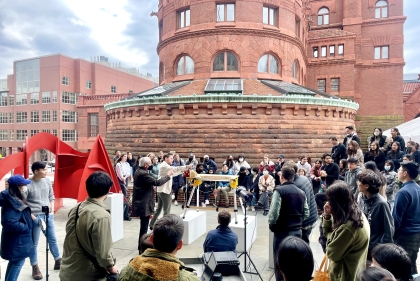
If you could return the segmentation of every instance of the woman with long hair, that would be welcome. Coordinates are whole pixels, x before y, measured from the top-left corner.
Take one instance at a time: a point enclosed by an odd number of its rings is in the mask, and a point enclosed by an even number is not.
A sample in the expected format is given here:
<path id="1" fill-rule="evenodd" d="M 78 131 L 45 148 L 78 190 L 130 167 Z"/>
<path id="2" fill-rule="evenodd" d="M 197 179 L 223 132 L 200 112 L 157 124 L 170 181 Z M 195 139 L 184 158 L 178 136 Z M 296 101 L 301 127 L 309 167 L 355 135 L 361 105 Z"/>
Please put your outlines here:
<path id="1" fill-rule="evenodd" d="M 370 229 L 368 221 L 354 200 L 353 194 L 348 185 L 342 181 L 337 181 L 326 190 L 327 202 L 324 206 L 324 213 L 322 221 L 323 233 L 327 237 L 326 248 L 326 254 L 331 262 L 330 269 L 330 281 L 336 281 L 342 280 L 351 281 L 355 281 L 358 273 L 365 268 L 369 243 Z"/>
<path id="2" fill-rule="evenodd" d="M 120 158 L 117 160 L 116 169 L 116 173 L 119 183 L 121 189 L 124 195 L 124 197 L 127 197 L 128 179 L 130 178 L 131 174 L 131 168 L 128 162 L 127 161 L 127 154 L 121 154 Z"/>
<path id="3" fill-rule="evenodd" d="M 376 127 L 378 128 L 375 128 L 372 136 L 370 137 L 369 142 L 369 147 L 373 142 L 377 142 L 378 146 L 378 148 L 382 151 L 386 151 L 386 136 L 383 136 L 382 134 L 383 132 L 381 128 L 380 127 Z"/>
<path id="4" fill-rule="evenodd" d="M 364 162 L 373 161 L 376 163 L 377 168 L 381 171 L 383 171 L 385 163 L 385 154 L 380 150 L 379 145 L 376 141 L 375 141 L 370 144 L 370 148 L 368 152 L 365 153 L 364 158 Z"/>
<path id="5" fill-rule="evenodd" d="M 348 161 L 346 159 L 342 159 L 339 161 L 339 165 L 340 171 L 339 178 L 340 180 L 344 180 L 345 175 L 347 171 L 349 171 L 348 165 Z"/>
<path id="6" fill-rule="evenodd" d="M 318 193 L 321 186 L 321 176 L 322 160 L 316 160 L 315 163 L 315 165 L 311 168 L 310 175 L 312 183 L 313 193 L 316 194 Z"/>
<path id="7" fill-rule="evenodd" d="M 359 144 L 355 141 L 353 140 L 349 142 L 347 150 L 347 154 L 348 158 L 346 159 L 355 158 L 359 161 L 358 162 L 360 167 L 362 170 L 364 167 L 364 158 L 362 150 L 361 151 Z"/>
<path id="8" fill-rule="evenodd" d="M 236 163 L 234 160 L 233 156 L 232 155 L 228 155 L 226 159 L 223 163 L 224 164 L 226 164 L 228 168 L 228 171 L 233 174 L 234 172 L 234 167 Z"/>
<path id="9" fill-rule="evenodd" d="M 370 255 L 373 248 L 380 243 L 393 243 L 394 227 L 394 222 L 389 205 L 383 197 L 378 194 L 381 186 L 382 186 L 382 181 L 376 173 L 367 169 L 357 176 L 358 182 L 358 188 L 361 195 L 360 207 L 367 218 L 371 230 L 368 254 L 369 266 L 371 261 L 371 257 Z"/>
<path id="10" fill-rule="evenodd" d="M 386 160 L 392 160 L 394 163 L 394 171 L 398 172 L 397 171 L 399 168 L 404 154 L 401 150 L 400 148 L 401 148 L 400 142 L 396 141 L 394 141 L 391 146 L 391 150 L 387 152 Z"/>
<path id="11" fill-rule="evenodd" d="M 32 235 L 33 221 L 31 217 L 31 211 L 23 194 L 25 193 L 26 185 L 31 183 L 31 181 L 25 179 L 20 175 L 13 175 L 8 180 L 8 188 L 0 193 L 1 219 L 2 228 L 1 241 L 1 257 L 6 260 L 9 260 L 6 271 L 5 277 L 4 281 L 16 281 L 23 266 L 26 258 L 30 256 L 31 252 L 35 250 L 34 247 Z"/>

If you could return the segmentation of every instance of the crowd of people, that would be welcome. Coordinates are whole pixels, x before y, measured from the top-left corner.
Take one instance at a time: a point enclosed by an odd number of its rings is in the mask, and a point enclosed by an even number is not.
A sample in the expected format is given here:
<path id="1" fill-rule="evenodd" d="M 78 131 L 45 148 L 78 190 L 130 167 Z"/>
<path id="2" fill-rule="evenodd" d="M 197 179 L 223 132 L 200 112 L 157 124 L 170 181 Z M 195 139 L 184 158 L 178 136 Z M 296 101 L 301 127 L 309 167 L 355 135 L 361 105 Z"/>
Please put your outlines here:
<path id="1" fill-rule="evenodd" d="M 330 264 L 329 271 L 330 280 L 412 280 L 417 271 L 416 262 L 420 244 L 420 183 L 419 168 L 420 154 L 417 144 L 411 141 L 406 144 L 396 128 L 392 129 L 390 138 L 383 137 L 381 128 L 375 128 L 365 153 L 361 150 L 360 139 L 352 126 L 348 126 L 342 143 L 335 137 L 329 137 L 332 148 L 319 159 L 314 160 L 305 155 L 290 161 L 281 153 L 274 161 L 266 154 L 257 165 L 249 165 L 244 155 L 228 155 L 219 168 L 215 161 L 205 154 L 200 162 L 192 152 L 185 161 L 177 153 L 153 153 L 134 159 L 131 153 L 124 154 L 117 151 L 114 160 L 115 170 L 122 192 L 126 197 L 129 181 L 133 182 L 132 215 L 140 218 L 138 246 L 139 255 L 135 257 L 119 272 L 111 251 L 110 215 L 103 203 L 113 183 L 110 176 L 103 172 L 94 172 L 86 181 L 87 199 L 73 208 L 69 213 L 62 257 L 58 248 L 54 226 L 54 194 L 43 163 L 35 162 L 32 166 L 33 176 L 28 180 L 16 174 L 8 179 L 8 189 L 0 193 L 0 205 L 2 209 L 2 232 L 1 257 L 9 261 L 5 281 L 16 280 L 26 258 L 30 258 L 33 280 L 43 279 L 37 260 L 37 246 L 41 230 L 48 235 L 50 249 L 55 261 L 54 269 L 59 270 L 61 280 L 124 280 L 199 280 L 196 275 L 177 258 L 176 254 L 182 247 L 183 223 L 181 217 L 171 214 L 171 205 L 178 205 L 179 190 L 184 188 L 184 193 L 192 192 L 192 183 L 184 176 L 184 172 L 193 169 L 199 174 L 238 175 L 238 185 L 246 188 L 253 198 L 246 206 L 249 211 L 262 211 L 274 236 L 272 248 L 275 254 L 275 280 L 311 280 L 314 272 L 314 261 L 308 238 L 320 219 L 319 241 Z M 203 248 L 205 252 L 218 251 L 235 251 L 238 238 L 229 228 L 230 212 L 221 209 L 218 216 L 219 227 L 207 233 Z M 216 207 L 229 207 L 230 182 L 218 182 L 202 181 L 196 190 L 202 194 L 201 205 L 206 207 L 213 200 Z M 45 227 L 46 215 L 43 206 L 49 206 L 49 223 Z M 222 195 L 226 205 L 221 206 Z M 158 218 L 163 210 L 163 218 Z"/>

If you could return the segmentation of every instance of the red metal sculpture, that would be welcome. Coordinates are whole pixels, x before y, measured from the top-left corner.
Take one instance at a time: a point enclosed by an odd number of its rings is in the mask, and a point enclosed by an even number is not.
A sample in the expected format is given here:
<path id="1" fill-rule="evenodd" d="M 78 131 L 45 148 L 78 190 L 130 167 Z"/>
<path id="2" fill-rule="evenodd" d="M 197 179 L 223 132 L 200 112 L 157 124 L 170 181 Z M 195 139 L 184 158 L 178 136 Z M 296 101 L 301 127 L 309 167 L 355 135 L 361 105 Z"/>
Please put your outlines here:
<path id="1" fill-rule="evenodd" d="M 0 163 L 0 178 L 2 178 L 9 172 L 14 169 L 14 174 L 23 174 L 25 178 L 29 178 L 29 158 L 37 149 L 45 149 L 50 151 L 56 155 L 54 179 L 55 206 L 56 210 L 63 206 L 62 198 L 70 198 L 77 199 L 78 202 L 83 201 L 87 196 L 85 182 L 89 175 L 96 171 L 104 171 L 110 175 L 114 183 L 110 192 L 120 192 L 119 184 L 112 165 L 105 148 L 102 138 L 98 135 L 90 152 L 85 153 L 76 150 L 60 140 L 55 136 L 48 133 L 39 133 L 30 138 L 27 138 L 22 151 L 3 158 Z"/>

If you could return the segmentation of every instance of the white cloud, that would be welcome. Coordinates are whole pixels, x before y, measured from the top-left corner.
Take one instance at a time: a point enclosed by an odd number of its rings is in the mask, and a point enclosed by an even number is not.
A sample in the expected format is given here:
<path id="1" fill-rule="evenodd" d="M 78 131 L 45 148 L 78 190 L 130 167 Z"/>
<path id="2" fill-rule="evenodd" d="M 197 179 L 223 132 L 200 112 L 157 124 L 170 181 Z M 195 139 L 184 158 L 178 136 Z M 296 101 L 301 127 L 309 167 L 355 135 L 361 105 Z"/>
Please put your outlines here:
<path id="1" fill-rule="evenodd" d="M 70 8 L 77 17 L 76 22 L 84 24 L 91 29 L 90 37 L 99 44 L 106 53 L 112 55 L 112 60 L 121 61 L 126 67 L 130 67 L 134 65 L 142 66 L 148 63 L 148 54 L 138 48 L 135 49 L 127 47 L 132 43 L 133 38 L 124 35 L 124 31 L 132 21 L 132 15 L 126 8 L 127 4 L 127 0 L 105 0 L 101 1 L 97 0 L 64 0 L 65 4 Z M 91 54 L 94 55 L 101 55 L 99 54 Z"/>

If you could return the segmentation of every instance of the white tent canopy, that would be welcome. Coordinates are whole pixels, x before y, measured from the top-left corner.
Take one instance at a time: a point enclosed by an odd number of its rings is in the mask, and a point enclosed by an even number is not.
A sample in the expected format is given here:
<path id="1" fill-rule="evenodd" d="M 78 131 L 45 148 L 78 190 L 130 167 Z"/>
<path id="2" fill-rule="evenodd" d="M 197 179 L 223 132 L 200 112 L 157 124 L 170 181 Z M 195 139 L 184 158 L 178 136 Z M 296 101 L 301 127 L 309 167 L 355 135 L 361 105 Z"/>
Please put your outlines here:
<path id="1" fill-rule="evenodd" d="M 404 139 L 406 143 L 411 140 L 417 142 L 415 143 L 420 143 L 420 118 L 417 118 L 412 120 L 396 126 L 398 129 L 401 135 Z M 391 132 L 390 134 L 391 129 L 389 129 L 385 131 L 384 130 L 383 135 L 390 136 L 391 136 Z"/>

